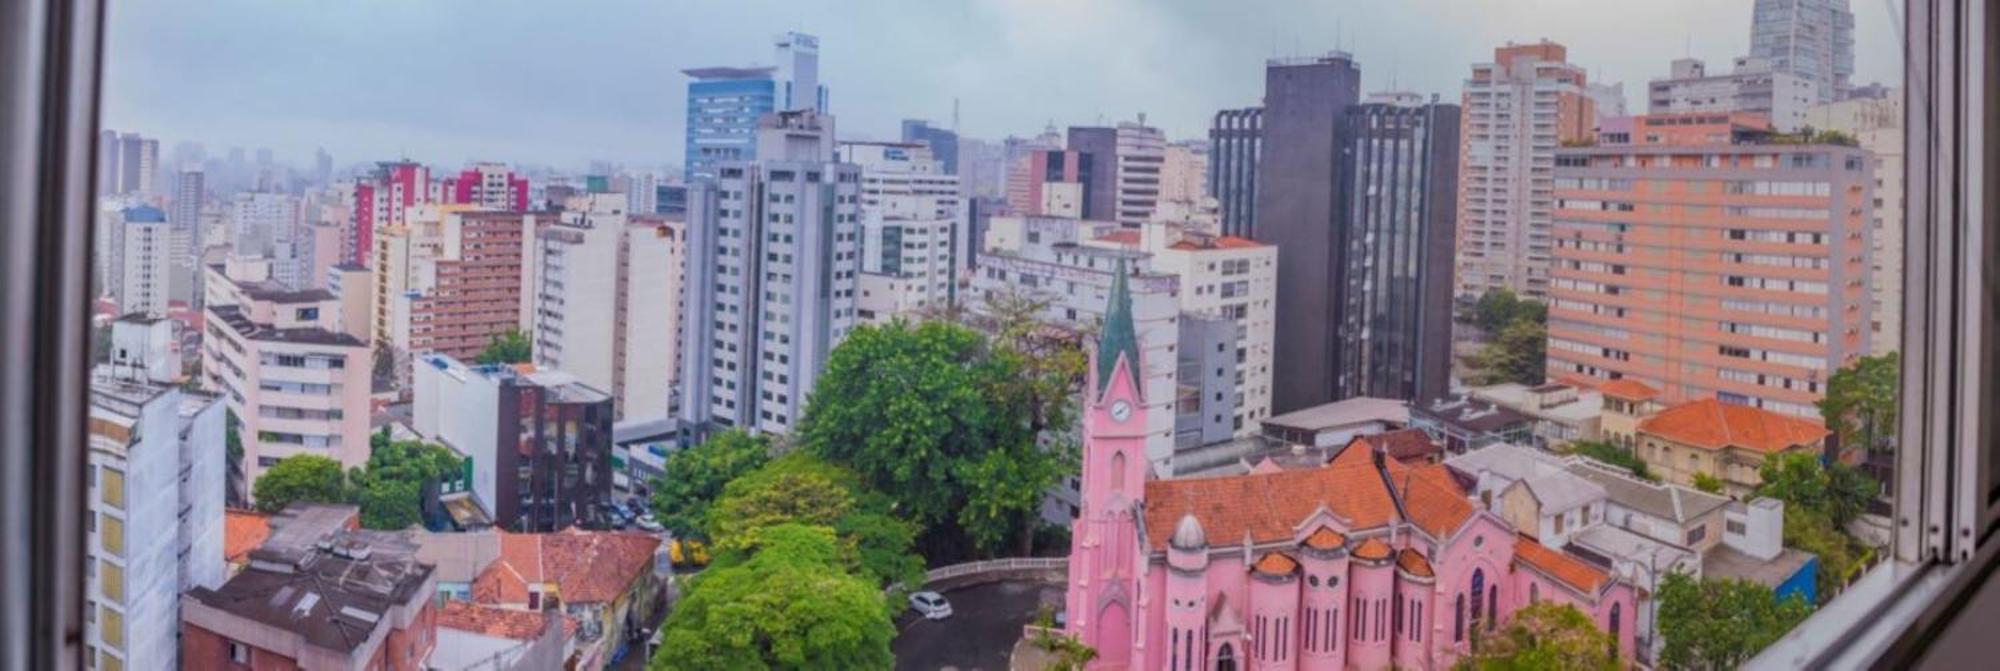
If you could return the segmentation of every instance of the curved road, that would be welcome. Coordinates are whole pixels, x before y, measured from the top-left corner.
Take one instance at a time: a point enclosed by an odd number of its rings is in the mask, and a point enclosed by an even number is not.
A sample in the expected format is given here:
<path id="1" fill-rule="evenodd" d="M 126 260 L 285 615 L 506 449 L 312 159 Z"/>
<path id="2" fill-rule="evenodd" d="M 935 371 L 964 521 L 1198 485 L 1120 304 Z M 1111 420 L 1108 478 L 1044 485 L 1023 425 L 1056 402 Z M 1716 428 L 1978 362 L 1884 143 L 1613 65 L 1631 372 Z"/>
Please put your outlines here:
<path id="1" fill-rule="evenodd" d="M 916 671 L 957 670 L 1007 671 L 1010 651 L 1020 638 L 1023 627 L 1032 621 L 1041 602 L 1060 610 L 1064 588 L 1059 584 L 1025 581 L 1008 581 L 974 586 L 943 593 L 953 606 L 954 617 L 939 621 L 924 620 L 907 609 L 897 620 L 898 634 L 892 644 L 898 670 Z"/>

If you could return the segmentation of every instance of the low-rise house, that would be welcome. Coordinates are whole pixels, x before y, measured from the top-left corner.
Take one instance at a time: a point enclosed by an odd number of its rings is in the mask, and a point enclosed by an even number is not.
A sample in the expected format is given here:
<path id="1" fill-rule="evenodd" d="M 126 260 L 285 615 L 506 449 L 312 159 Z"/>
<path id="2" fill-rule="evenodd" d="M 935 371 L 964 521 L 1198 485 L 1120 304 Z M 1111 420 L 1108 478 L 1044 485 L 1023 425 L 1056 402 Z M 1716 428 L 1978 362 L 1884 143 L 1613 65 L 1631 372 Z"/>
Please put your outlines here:
<path id="1" fill-rule="evenodd" d="M 1704 399 L 1667 408 L 1641 421 L 1635 430 L 1639 440 L 1635 453 L 1656 474 L 1670 483 L 1692 486 L 1695 474 L 1706 474 L 1721 479 L 1725 494 L 1735 497 L 1748 497 L 1761 484 L 1760 465 L 1771 455 L 1793 452 L 1821 453 L 1829 431 L 1819 423 L 1753 407 L 1724 403 L 1715 399 Z"/>
<path id="2" fill-rule="evenodd" d="M 1660 391 L 1636 380 L 1628 379 L 1618 379 L 1602 384 L 1596 389 L 1602 400 L 1602 410 L 1599 422 L 1599 428 L 1602 439 L 1630 450 L 1637 448 L 1637 428 L 1639 423 L 1659 410 Z"/>
<path id="3" fill-rule="evenodd" d="M 535 612 L 480 605 L 458 600 L 444 601 L 438 606 L 437 623 L 438 645 L 429 662 L 429 668 L 441 671 L 494 671 L 560 669 L 568 657 L 572 633 L 577 621 L 554 611 Z"/>
<path id="4" fill-rule="evenodd" d="M 250 565 L 217 588 L 197 587 L 180 596 L 181 665 L 191 669 L 277 669 L 418 671 L 426 668 L 436 643 L 433 568 L 414 559 L 414 547 L 393 533 L 339 529 L 316 537 L 305 533 L 312 523 L 286 528 L 274 524 L 272 537 L 250 555 Z"/>
<path id="5" fill-rule="evenodd" d="M 1425 430 L 1451 454 L 1461 454 L 1499 443 L 1523 445 L 1532 442 L 1533 422 L 1528 416 L 1489 401 L 1482 401 L 1467 397 L 1441 398 L 1410 407 L 1409 426 Z"/>
<path id="6" fill-rule="evenodd" d="M 1600 425 L 1604 400 L 1600 392 L 1581 389 L 1570 384 L 1554 383 L 1532 386 L 1515 383 L 1504 383 L 1468 389 L 1466 394 L 1473 400 L 1490 402 L 1532 418 L 1533 445 L 1547 449 L 1554 449 L 1579 441 L 1595 441 L 1601 438 Z"/>
<path id="7" fill-rule="evenodd" d="M 549 534 L 518 534 L 499 532 L 499 556 L 476 577 L 471 587 L 471 600 L 476 603 L 528 611 L 557 611 L 578 619 L 576 655 L 570 668 L 599 668 L 617 656 L 636 638 L 658 602 L 659 588 L 654 569 L 659 537 L 627 532 L 585 531 L 574 529 Z"/>

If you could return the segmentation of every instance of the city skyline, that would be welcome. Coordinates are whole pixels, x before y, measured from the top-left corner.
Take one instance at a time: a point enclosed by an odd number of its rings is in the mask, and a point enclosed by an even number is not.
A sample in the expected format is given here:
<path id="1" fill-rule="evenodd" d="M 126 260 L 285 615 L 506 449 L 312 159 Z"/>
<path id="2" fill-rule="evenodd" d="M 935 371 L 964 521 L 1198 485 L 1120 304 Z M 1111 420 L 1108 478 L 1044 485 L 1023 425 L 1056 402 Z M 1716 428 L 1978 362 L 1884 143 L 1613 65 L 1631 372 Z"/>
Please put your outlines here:
<path id="1" fill-rule="evenodd" d="M 1564 43 L 1596 82 L 1625 82 L 1628 107 L 1637 111 L 1646 80 L 1667 76 L 1670 60 L 1690 55 L 1717 64 L 1749 52 L 1751 3 L 1717 0 L 1675 5 L 1604 6 L 1579 0 L 1558 0 L 1526 13 L 1494 3 L 1417 2 L 1377 8 L 1349 2 L 1310 7 L 1221 8 L 1194 4 L 981 2 L 949 6 L 783 7 L 775 1 L 678 7 L 626 2 L 589 14 L 547 12 L 530 3 L 505 3 L 465 13 L 452 4 L 279 7 L 219 0 L 187 6 L 118 5 L 109 14 L 102 123 L 175 143 L 200 141 L 213 157 L 233 146 L 272 147 L 281 162 L 310 167 L 314 150 L 323 146 L 344 166 L 403 156 L 443 166 L 486 159 L 574 168 L 599 159 L 647 169 L 681 163 L 687 67 L 771 65 L 770 38 L 791 29 L 819 36 L 831 111 L 851 139 L 896 140 L 902 119 L 920 117 L 950 128 L 956 97 L 963 136 L 988 139 L 1033 134 L 1046 125 L 1112 124 L 1144 114 L 1171 139 L 1203 138 L 1214 110 L 1258 104 L 1263 59 L 1345 49 L 1362 65 L 1364 93 L 1396 88 L 1456 100 L 1467 63 L 1484 62 L 1495 45 L 1546 38 Z M 1856 82 L 1900 83 L 1899 18 L 1884 4 L 1856 6 Z M 538 47 L 508 35 L 581 33 L 604 37 Z M 1019 104 L 1020 91 L 1035 91 L 1036 105 Z M 1604 30 L 1606 24 L 1650 27 L 1644 30 Z"/>

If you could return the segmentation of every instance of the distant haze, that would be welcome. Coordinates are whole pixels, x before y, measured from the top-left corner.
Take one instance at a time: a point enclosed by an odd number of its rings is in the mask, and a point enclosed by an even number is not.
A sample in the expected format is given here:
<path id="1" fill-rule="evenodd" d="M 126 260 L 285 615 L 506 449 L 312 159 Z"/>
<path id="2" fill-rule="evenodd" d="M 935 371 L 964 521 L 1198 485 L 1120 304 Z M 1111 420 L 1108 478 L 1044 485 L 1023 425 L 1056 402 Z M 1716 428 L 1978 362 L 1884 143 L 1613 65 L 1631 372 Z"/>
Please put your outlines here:
<path id="1" fill-rule="evenodd" d="M 402 156 L 444 165 L 480 159 L 580 167 L 595 159 L 646 168 L 681 163 L 687 67 L 771 63 L 773 35 L 795 29 L 820 36 L 822 73 L 842 137 L 894 139 L 900 118 L 925 118 L 949 127 L 956 97 L 963 134 L 986 139 L 1033 134 L 1050 122 L 1063 126 L 1133 119 L 1140 112 L 1174 139 L 1202 137 L 1216 109 L 1257 104 L 1266 57 L 1320 53 L 1339 45 L 1362 64 L 1364 92 L 1396 88 L 1455 100 L 1468 69 L 1505 41 L 1557 40 L 1599 81 L 1624 82 L 1629 110 L 1642 111 L 1646 80 L 1665 75 L 1670 59 L 1692 54 L 1719 73 L 1748 48 L 1750 0 L 1619 1 L 1615 0 L 1233 0 L 914 0 L 898 2 L 419 0 L 270 1 L 266 0 L 128 0 L 111 4 L 104 86 L 104 125 L 176 142 L 202 142 L 212 157 L 233 146 L 273 148 L 280 162 L 309 166 L 314 148 L 324 146 L 343 164 Z M 1890 0 L 1856 0 L 1856 83 L 1900 83 L 1900 6 Z"/>

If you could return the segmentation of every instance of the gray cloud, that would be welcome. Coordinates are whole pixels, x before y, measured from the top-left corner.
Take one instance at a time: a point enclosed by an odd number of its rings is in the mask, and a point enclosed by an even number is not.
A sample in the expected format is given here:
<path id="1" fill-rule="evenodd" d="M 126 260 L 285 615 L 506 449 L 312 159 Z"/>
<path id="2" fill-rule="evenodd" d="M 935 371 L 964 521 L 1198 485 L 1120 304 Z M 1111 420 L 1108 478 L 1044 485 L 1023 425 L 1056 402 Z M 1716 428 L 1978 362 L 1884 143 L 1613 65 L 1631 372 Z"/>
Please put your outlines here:
<path id="1" fill-rule="evenodd" d="M 964 133 L 981 138 L 1032 133 L 1051 121 L 1059 125 L 1128 119 L 1141 112 L 1174 137 L 1200 137 L 1214 110 L 1257 103 L 1265 58 L 1344 47 L 1362 63 L 1366 90 L 1404 89 L 1454 98 L 1468 67 L 1508 40 L 1557 39 L 1601 81 L 1623 81 L 1635 110 L 1646 79 L 1663 74 L 1668 60 L 1690 54 L 1719 65 L 1748 48 L 1749 0 L 1685 0 L 1639 3 L 1596 0 L 1093 0 L 703 1 L 699 2 L 470 0 L 394 1 L 129 0 L 111 3 L 103 117 L 107 126 L 206 144 L 213 154 L 230 146 L 273 147 L 281 159 L 302 163 L 321 145 L 346 163 L 405 155 L 443 165 L 480 158 L 576 166 L 596 158 L 640 166 L 679 164 L 685 111 L 685 67 L 770 62 L 770 37 L 788 29 L 821 36 L 822 70 L 843 135 L 887 138 L 905 116 L 949 122 L 955 97 Z M 1900 81 L 1899 47 L 1891 0 L 1856 0 L 1858 81 Z"/>

